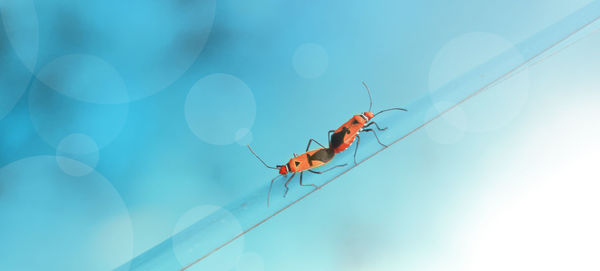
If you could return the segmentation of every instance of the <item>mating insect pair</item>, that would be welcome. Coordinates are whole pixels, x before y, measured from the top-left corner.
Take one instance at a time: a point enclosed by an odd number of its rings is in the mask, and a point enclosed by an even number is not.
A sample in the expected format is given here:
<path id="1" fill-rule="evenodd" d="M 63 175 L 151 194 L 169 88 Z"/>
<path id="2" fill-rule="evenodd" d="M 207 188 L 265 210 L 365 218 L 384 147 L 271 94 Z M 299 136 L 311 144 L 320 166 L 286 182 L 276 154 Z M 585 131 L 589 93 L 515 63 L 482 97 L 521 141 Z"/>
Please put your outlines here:
<path id="1" fill-rule="evenodd" d="M 348 121 L 336 130 L 330 130 L 328 133 L 329 147 L 324 146 L 315 140 L 311 138 L 307 146 L 305 154 L 297 155 L 294 152 L 294 156 L 286 165 L 279 165 L 275 167 L 269 166 L 248 146 L 251 152 L 267 167 L 273 169 L 279 169 L 279 175 L 271 180 L 268 195 L 267 207 L 269 204 L 270 194 L 273 183 L 276 179 L 289 173 L 293 173 L 285 184 L 285 189 L 284 198 L 289 189 L 288 185 L 296 173 L 300 173 L 300 186 L 312 186 L 318 188 L 315 184 L 303 184 L 303 175 L 304 171 L 308 171 L 312 173 L 320 174 L 345 165 L 337 165 L 324 171 L 320 172 L 312 170 L 330 162 L 336 154 L 346 150 L 356 139 L 357 143 L 354 155 L 354 161 L 356 165 L 356 156 L 360 139 L 359 132 L 372 132 L 380 145 L 388 147 L 380 141 L 374 130 L 368 127 L 374 125 L 381 132 L 388 128 L 380 128 L 372 119 L 377 115 L 390 110 L 398 110 L 407 111 L 406 109 L 400 108 L 392 108 L 383 110 L 375 114 L 371 112 L 372 106 L 372 99 L 370 91 L 367 85 L 363 83 L 369 95 L 370 102 L 370 106 L 368 111 L 361 114 L 355 115 Z M 321 148 L 309 151 L 312 142 L 317 143 Z"/>

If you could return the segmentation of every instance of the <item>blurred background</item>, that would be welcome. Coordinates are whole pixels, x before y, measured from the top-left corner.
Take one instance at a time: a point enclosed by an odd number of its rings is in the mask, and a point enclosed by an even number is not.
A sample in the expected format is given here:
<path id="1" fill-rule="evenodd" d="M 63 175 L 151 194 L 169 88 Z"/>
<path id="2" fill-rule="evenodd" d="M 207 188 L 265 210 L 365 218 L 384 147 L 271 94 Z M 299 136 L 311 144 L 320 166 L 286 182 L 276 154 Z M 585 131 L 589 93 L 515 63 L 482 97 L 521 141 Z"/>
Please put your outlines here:
<path id="1" fill-rule="evenodd" d="M 244 146 L 249 143 L 270 164 L 283 164 L 295 153 L 303 152 L 310 137 L 327 143 L 327 131 L 338 127 L 352 115 L 367 110 L 369 101 L 360 81 L 367 81 L 373 93 L 374 110 L 411 104 L 507 50 L 525 50 L 515 46 L 584 7 L 600 14 L 596 1 L 527 0 L 498 2 L 448 1 L 249 1 L 213 0 L 161 1 L 133 1 L 1 0 L 0 26 L 0 270 L 112 270 L 207 215 L 264 188 L 276 173 L 260 165 Z M 598 87 L 600 33 L 591 32 L 515 76 L 495 86 L 383 152 L 234 242 L 230 250 L 213 255 L 216 264 L 208 270 L 262 271 L 267 270 L 600 270 L 599 174 L 596 165 L 600 159 L 600 94 Z M 239 214 L 233 211 L 227 221 L 237 221 Z M 178 257 L 181 268 L 190 260 Z M 444 106 L 445 101 L 433 99 L 433 104 Z M 433 117 L 437 106 L 427 109 Z"/>

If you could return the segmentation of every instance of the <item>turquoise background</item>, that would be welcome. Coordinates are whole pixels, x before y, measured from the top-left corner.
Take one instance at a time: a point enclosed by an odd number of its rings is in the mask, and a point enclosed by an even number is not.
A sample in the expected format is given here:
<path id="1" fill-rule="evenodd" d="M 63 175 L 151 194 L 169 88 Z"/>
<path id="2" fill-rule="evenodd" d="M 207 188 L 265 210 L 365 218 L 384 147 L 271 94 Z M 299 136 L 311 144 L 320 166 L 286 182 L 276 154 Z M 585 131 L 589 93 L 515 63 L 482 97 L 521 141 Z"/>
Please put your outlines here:
<path id="1" fill-rule="evenodd" d="M 246 149 L 248 142 L 269 164 L 281 164 L 304 150 L 309 137 L 327 143 L 327 132 L 368 108 L 368 99 L 360 82 L 366 81 L 372 90 L 375 110 L 398 106 L 415 107 L 404 115 L 391 114 L 380 120 L 392 128 L 379 134 L 386 143 L 400 137 L 408 127 L 397 127 L 404 118 L 426 118 L 411 112 L 422 111 L 431 116 L 442 108 L 421 108 L 413 102 L 431 97 L 435 103 L 453 100 L 437 100 L 435 90 L 507 50 L 516 59 L 551 45 L 542 39 L 537 48 L 517 46 L 552 25 L 561 32 L 564 18 L 590 3 L 587 14 L 600 14 L 597 1 L 505 1 L 501 2 L 448 1 L 286 1 L 167 1 L 143 2 L 99 1 L 87 3 L 54 0 L 50 1 L 2 1 L 0 45 L 0 270 L 111 270 L 163 241 L 212 210 L 223 208 L 229 212 L 222 232 L 207 232 L 206 247 L 219 242 L 238 228 L 245 229 L 276 209 L 231 209 L 232 203 L 254 200 L 266 201 L 265 189 L 276 172 L 263 167 Z M 464 105 L 460 112 L 435 122 L 377 155 L 233 243 L 233 248 L 212 255 L 199 270 L 450 270 L 541 269 L 576 260 L 591 268 L 593 251 L 598 217 L 587 210 L 599 202 L 590 193 L 599 192 L 592 163 L 597 160 L 597 111 L 598 33 L 591 31 L 568 42 L 575 44 L 531 67 Z M 189 264 L 189 254 L 167 247 L 170 257 L 156 259 L 168 270 Z M 311 189 L 292 184 L 290 198 L 281 199 L 282 181 L 273 188 L 280 208 Z M 572 240 L 555 239 L 559 249 L 544 251 L 546 237 L 565 235 L 579 228 Z M 380 148 L 365 137 L 362 158 Z M 549 171 L 572 176 L 545 183 Z M 569 204 L 538 206 L 531 202 L 552 202 L 559 197 Z M 561 245 L 576 250 L 575 257 L 560 249 Z M 334 160 L 335 165 L 351 158 L 347 154 Z M 537 253 L 506 253 L 524 248 Z M 329 177 L 306 179 L 321 184 Z M 503 239 L 484 239 L 504 233 Z M 496 266 L 488 263 L 505 259 Z"/>

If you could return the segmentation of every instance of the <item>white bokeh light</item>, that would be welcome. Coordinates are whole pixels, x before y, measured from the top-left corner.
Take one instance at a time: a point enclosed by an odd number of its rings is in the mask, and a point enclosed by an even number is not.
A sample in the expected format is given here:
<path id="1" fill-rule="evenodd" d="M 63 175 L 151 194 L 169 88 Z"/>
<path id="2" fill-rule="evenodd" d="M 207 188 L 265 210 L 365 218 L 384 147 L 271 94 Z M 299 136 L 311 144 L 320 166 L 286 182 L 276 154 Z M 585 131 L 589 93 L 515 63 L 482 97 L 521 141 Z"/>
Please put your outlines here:
<path id="1" fill-rule="evenodd" d="M 326 72 L 329 62 L 329 58 L 326 50 L 321 46 L 317 44 L 313 43 L 305 43 L 296 48 L 292 58 L 292 64 L 296 72 L 302 77 L 311 79 L 316 78 L 322 75 Z"/>
<path id="2" fill-rule="evenodd" d="M 568 97 L 558 97 L 548 108 L 540 107 L 530 122 L 540 121 L 512 139 L 501 142 L 502 148 L 489 150 L 481 154 L 490 158 L 480 170 L 485 179 L 477 181 L 485 184 L 454 214 L 443 214 L 452 219 L 440 221 L 440 229 L 450 229 L 444 235 L 449 237 L 447 247 L 421 260 L 423 264 L 415 270 L 460 270 L 471 271 L 488 270 L 492 271 L 519 270 L 578 270 L 587 271 L 600 270 L 598 258 L 600 253 L 600 214 L 597 209 L 600 204 L 600 173 L 597 169 L 597 163 L 600 159 L 600 126 L 594 125 L 600 112 L 596 100 L 583 101 L 575 95 Z M 552 106 L 561 104 L 561 111 L 555 111 Z M 548 103 L 542 98 L 539 103 Z M 578 102 L 568 102 L 570 98 Z M 436 262 L 429 267 L 431 261 Z"/>
<path id="3" fill-rule="evenodd" d="M 93 171 L 97 164 L 99 159 L 99 151 L 97 145 L 93 139 L 86 135 L 77 133 L 78 134 L 72 134 L 64 138 L 57 147 L 57 157 L 56 157 L 59 167 L 67 174 L 75 176 L 82 176 L 88 174 Z"/>
<path id="4" fill-rule="evenodd" d="M 600 270 L 600 263 L 597 259 L 600 253 L 600 214 L 597 209 L 600 204 L 600 173 L 596 170 L 600 155 L 600 145 L 597 140 L 600 135 L 600 126 L 588 125 L 597 121 L 594 117 L 600 115 L 596 102 L 578 102 L 568 106 L 564 100 L 555 102 L 563 104 L 562 112 L 553 112 L 537 119 L 551 119 L 552 121 L 538 126 L 535 130 L 529 132 L 529 136 L 514 148 L 519 155 L 515 155 L 509 168 L 511 172 L 519 172 L 519 175 L 507 173 L 495 176 L 498 186 L 483 192 L 479 200 L 481 204 L 472 218 L 462 237 L 465 243 L 465 254 L 470 256 L 462 263 L 470 270 Z M 537 157 L 536 161 L 531 161 L 531 157 Z"/>
<path id="5" fill-rule="evenodd" d="M 256 113 L 256 106 L 254 96 L 250 88 L 241 80 L 233 75 L 225 74 L 212 74 L 198 81 L 191 89 L 186 99 L 185 106 L 185 116 L 189 127 L 196 136 L 205 142 L 217 145 L 227 145 L 235 142 L 243 138 L 247 133 L 241 135 L 246 129 L 248 132 L 253 125 Z"/>
<path id="6" fill-rule="evenodd" d="M 429 75 L 429 89 L 432 93 L 459 77 L 496 57 L 502 53 L 507 53 L 506 58 L 519 59 L 519 64 L 525 60 L 510 41 L 492 33 L 474 32 L 461 35 L 448 42 L 436 55 L 431 65 Z M 466 103 L 461 106 L 466 116 L 468 125 L 467 132 L 483 132 L 495 130 L 508 124 L 519 115 L 527 100 L 530 84 L 528 71 L 525 70 L 503 82 L 502 87 L 492 86 L 475 97 L 473 102 Z M 486 78 L 486 74 L 478 74 L 472 76 L 478 76 L 490 83 L 494 78 Z M 438 99 L 438 95 L 432 95 L 433 103 L 446 102 Z M 438 108 L 439 112 L 445 108 Z M 491 103 L 494 107 L 488 107 Z M 482 114 L 477 112 L 487 112 Z"/>

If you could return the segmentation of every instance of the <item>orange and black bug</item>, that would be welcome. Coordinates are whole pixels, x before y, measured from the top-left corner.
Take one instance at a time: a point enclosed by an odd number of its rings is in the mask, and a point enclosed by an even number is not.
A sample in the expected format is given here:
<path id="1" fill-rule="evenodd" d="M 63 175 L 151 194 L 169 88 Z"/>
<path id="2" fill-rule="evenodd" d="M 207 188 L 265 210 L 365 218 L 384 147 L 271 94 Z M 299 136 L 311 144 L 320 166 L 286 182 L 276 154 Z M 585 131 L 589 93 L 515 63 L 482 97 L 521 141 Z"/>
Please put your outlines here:
<path id="1" fill-rule="evenodd" d="M 318 186 L 314 184 L 303 184 L 303 174 L 305 170 L 317 174 L 321 174 L 338 167 L 344 166 L 347 164 L 338 165 L 321 172 L 312 169 L 322 166 L 332 160 L 335 155 L 334 149 L 326 148 L 314 139 L 310 139 L 305 153 L 298 155 L 294 153 L 294 157 L 285 165 L 278 165 L 274 167 L 267 165 L 252 149 L 248 144 L 249 149 L 256 158 L 268 168 L 279 170 L 279 175 L 272 179 L 269 188 L 267 206 L 269 205 L 270 194 L 273 183 L 276 179 L 289 173 L 291 173 L 290 179 L 286 180 L 284 198 L 289 190 L 288 185 L 296 173 L 300 173 L 300 180 L 299 182 L 301 186 L 312 186 L 316 188 Z M 309 151 L 310 146 L 313 141 L 321 146 L 322 148 Z"/>
<path id="2" fill-rule="evenodd" d="M 368 111 L 361 114 L 355 115 L 348 121 L 336 130 L 330 130 L 328 134 L 330 148 L 333 149 L 336 154 L 345 150 L 356 140 L 357 144 L 354 155 L 354 160 L 356 165 L 356 155 L 360 139 L 359 134 L 361 132 L 372 132 L 374 135 L 378 143 L 385 147 L 388 145 L 382 144 L 374 130 L 367 127 L 374 125 L 380 132 L 385 130 L 388 128 L 380 128 L 379 125 L 372 120 L 375 116 L 384 112 L 394 110 L 408 111 L 403 108 L 393 108 L 382 110 L 375 114 L 371 112 L 373 102 L 372 101 L 371 93 L 365 82 L 362 82 L 368 93 L 370 101 L 370 106 Z"/>

